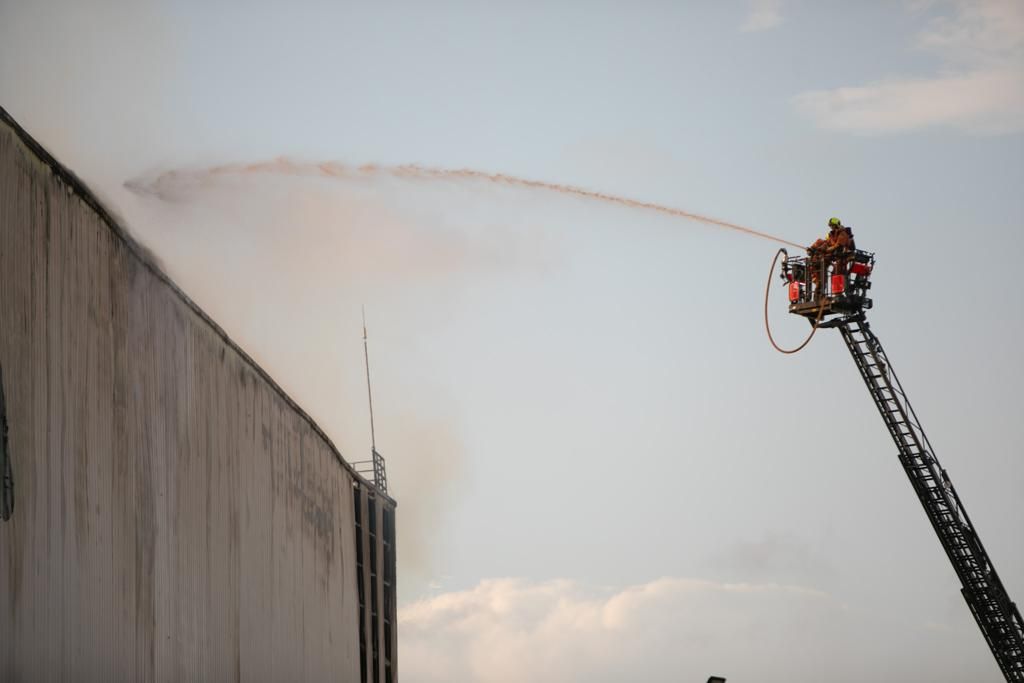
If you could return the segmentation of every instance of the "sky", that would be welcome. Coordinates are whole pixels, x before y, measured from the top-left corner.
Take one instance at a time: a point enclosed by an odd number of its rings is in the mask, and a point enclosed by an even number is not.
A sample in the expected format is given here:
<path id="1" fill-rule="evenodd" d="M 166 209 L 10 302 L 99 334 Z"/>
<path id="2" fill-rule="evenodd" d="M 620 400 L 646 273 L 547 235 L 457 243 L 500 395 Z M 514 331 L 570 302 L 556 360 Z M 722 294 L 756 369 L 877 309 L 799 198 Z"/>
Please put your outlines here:
<path id="1" fill-rule="evenodd" d="M 1011 596 L 1024 602 L 1024 422 L 1020 254 L 1024 246 L 1024 7 L 1020 0 L 871 2 L 606 2 L 504 3 L 64 2 L 0 0 L 0 106 L 89 184 L 186 293 L 224 327 L 320 424 L 349 460 L 362 460 L 370 447 L 359 309 L 366 305 L 378 443 L 398 505 L 400 669 L 408 681 L 697 681 L 715 673 L 733 681 L 997 681 L 1001 678 L 959 594 L 957 582 L 896 459 L 894 447 L 837 333 L 825 330 L 795 357 L 776 354 L 764 336 L 762 297 L 776 243 L 693 221 L 547 191 L 484 181 L 352 173 L 337 178 L 272 168 L 337 163 L 466 168 L 576 186 L 703 214 L 806 244 L 821 236 L 831 215 L 853 226 L 859 246 L 877 253 L 872 321 Z M 807 325 L 785 315 L 784 289 L 776 287 L 771 305 L 772 329 L 785 346 L 801 341 Z M 261 163 L 266 173 L 209 173 L 211 167 Z M 162 194 L 133 191 L 167 172 L 176 171 Z"/>

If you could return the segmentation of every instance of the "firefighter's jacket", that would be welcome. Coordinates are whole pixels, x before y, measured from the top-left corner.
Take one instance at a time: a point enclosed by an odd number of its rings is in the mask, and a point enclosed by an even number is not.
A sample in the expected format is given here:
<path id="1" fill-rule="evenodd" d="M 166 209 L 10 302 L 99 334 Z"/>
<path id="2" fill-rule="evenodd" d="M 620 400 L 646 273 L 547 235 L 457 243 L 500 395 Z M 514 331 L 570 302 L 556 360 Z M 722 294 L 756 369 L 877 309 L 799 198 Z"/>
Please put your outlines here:
<path id="1" fill-rule="evenodd" d="M 825 251 L 831 253 L 839 253 L 853 251 L 855 247 L 852 231 L 849 227 L 841 227 L 840 229 L 831 231 L 826 241 Z"/>
<path id="2" fill-rule="evenodd" d="M 809 255 L 814 256 L 838 254 L 855 250 L 855 245 L 851 228 L 843 227 L 837 230 L 830 231 L 829 235 L 824 239 L 817 239 L 808 249 Z"/>

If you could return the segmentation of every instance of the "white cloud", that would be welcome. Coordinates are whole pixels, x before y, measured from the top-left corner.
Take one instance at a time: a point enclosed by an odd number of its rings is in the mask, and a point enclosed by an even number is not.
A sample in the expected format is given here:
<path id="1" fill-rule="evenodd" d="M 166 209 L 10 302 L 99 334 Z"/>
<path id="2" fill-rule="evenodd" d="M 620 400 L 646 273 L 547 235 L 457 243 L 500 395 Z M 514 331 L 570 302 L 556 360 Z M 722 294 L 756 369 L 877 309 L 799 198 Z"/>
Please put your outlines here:
<path id="1" fill-rule="evenodd" d="M 616 591 L 590 589 L 570 580 L 531 582 L 520 579 L 487 579 L 472 589 L 440 595 L 408 605 L 399 612 L 400 667 L 404 678 L 427 683 L 438 681 L 477 681 L 483 683 L 510 683 L 516 681 L 702 681 L 714 673 L 735 680 L 777 681 L 810 680 L 829 682 L 876 680 L 961 681 L 997 673 L 980 636 L 956 626 L 919 624 L 847 607 L 822 592 L 804 587 L 775 584 L 724 583 L 684 578 L 664 578 Z M 976 638 L 976 647 L 965 659 L 962 644 L 965 638 Z"/>
<path id="2" fill-rule="evenodd" d="M 1024 130 L 1024 76 L 1011 69 L 996 69 L 924 79 L 897 79 L 858 86 L 803 93 L 794 99 L 796 107 L 823 128 L 864 133 L 881 133 L 902 131 L 937 125 L 954 125 L 973 133 L 996 134 Z"/>
<path id="3" fill-rule="evenodd" d="M 1018 0 L 985 0 L 980 2 L 958 1 L 947 5 L 953 12 L 933 18 L 915 38 L 915 48 L 935 53 L 942 61 L 942 69 L 936 74 L 920 77 L 892 77 L 867 84 L 806 92 L 793 98 L 796 109 L 823 128 L 860 133 L 887 133 L 944 125 L 979 134 L 998 134 L 1024 131 L 1024 4 Z"/>
<path id="4" fill-rule="evenodd" d="M 745 32 L 764 31 L 779 26 L 783 21 L 781 14 L 781 0 L 752 0 L 750 10 L 740 30 Z"/>

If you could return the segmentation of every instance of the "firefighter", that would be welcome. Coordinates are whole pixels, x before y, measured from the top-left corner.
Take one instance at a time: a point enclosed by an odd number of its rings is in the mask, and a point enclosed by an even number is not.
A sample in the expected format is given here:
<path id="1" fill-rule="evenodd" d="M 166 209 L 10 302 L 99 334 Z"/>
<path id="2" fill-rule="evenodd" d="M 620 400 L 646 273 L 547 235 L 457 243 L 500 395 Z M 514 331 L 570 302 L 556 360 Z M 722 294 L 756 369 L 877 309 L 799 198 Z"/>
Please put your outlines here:
<path id="1" fill-rule="evenodd" d="M 843 225 L 838 218 L 832 217 L 829 221 L 829 233 L 824 250 L 826 255 L 832 263 L 834 274 L 847 275 L 850 263 L 855 247 L 852 230 L 848 227 Z"/>
<path id="2" fill-rule="evenodd" d="M 852 231 L 849 227 L 843 226 L 839 218 L 833 217 L 828 220 L 829 231 L 825 238 L 816 240 L 807 250 L 808 256 L 808 265 L 811 270 L 812 281 L 819 295 L 824 293 L 820 283 L 826 276 L 830 265 L 833 269 L 833 273 L 845 275 L 848 268 L 851 256 L 855 248 Z"/>

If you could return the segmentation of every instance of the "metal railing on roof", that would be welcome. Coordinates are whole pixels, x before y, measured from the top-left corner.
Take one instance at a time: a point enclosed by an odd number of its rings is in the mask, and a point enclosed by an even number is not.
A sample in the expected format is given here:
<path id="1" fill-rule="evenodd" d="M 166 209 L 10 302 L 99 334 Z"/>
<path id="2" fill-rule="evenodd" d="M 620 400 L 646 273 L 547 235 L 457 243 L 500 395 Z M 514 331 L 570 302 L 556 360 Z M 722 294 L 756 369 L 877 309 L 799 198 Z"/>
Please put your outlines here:
<path id="1" fill-rule="evenodd" d="M 372 482 L 375 487 L 383 493 L 387 494 L 387 481 L 384 457 L 372 447 L 372 458 L 367 460 L 358 461 L 354 461 L 350 463 L 356 472 Z"/>

